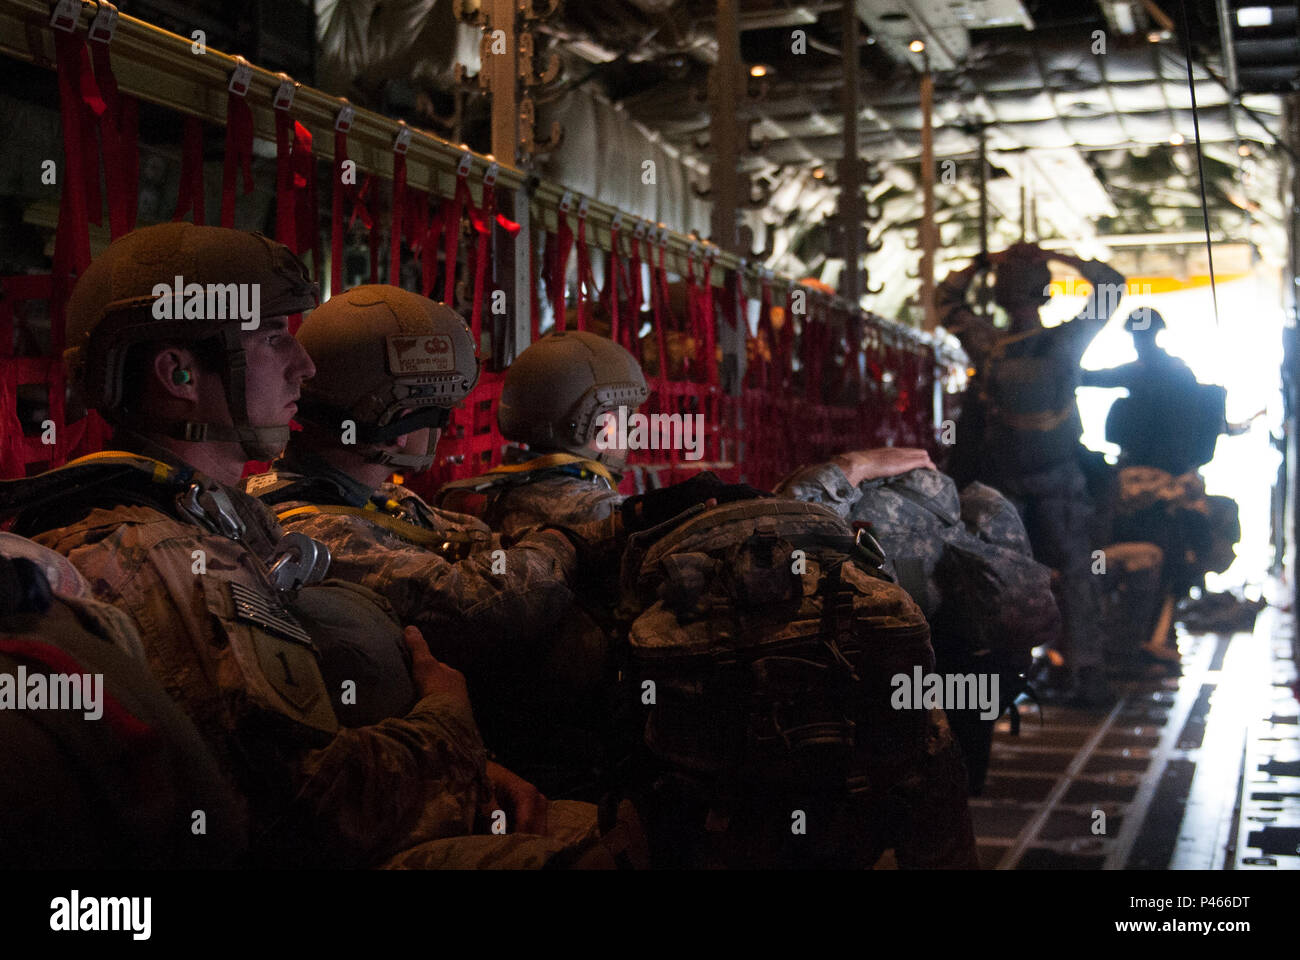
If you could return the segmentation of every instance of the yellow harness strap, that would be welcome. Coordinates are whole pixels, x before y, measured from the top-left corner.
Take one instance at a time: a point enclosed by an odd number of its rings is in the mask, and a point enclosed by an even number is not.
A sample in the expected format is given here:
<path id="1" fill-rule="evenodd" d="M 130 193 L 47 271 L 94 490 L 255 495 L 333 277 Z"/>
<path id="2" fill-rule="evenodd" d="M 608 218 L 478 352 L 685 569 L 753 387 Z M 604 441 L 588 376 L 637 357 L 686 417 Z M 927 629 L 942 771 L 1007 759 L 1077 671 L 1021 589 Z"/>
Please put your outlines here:
<path id="1" fill-rule="evenodd" d="M 375 507 L 360 508 L 342 505 L 305 505 L 277 513 L 277 519 L 282 523 L 293 517 L 308 515 L 340 515 L 359 516 L 409 542 L 422 546 L 440 548 L 447 544 L 463 544 L 486 543 L 490 538 L 482 533 L 471 533 L 459 531 L 449 531 L 439 532 L 425 529 L 402 519 L 385 514 Z"/>
<path id="2" fill-rule="evenodd" d="M 153 480 L 157 482 L 163 482 L 176 472 L 172 466 L 145 456 L 125 451 L 105 450 L 83 456 L 67 463 L 67 467 L 109 460 L 117 460 L 126 459 L 146 462 L 152 464 Z"/>
<path id="3" fill-rule="evenodd" d="M 502 465 L 492 469 L 487 475 L 520 473 L 579 463 L 586 470 L 603 478 L 615 489 L 618 485 L 609 470 L 602 464 L 573 454 L 563 453 L 553 453 L 535 458 L 519 464 Z"/>

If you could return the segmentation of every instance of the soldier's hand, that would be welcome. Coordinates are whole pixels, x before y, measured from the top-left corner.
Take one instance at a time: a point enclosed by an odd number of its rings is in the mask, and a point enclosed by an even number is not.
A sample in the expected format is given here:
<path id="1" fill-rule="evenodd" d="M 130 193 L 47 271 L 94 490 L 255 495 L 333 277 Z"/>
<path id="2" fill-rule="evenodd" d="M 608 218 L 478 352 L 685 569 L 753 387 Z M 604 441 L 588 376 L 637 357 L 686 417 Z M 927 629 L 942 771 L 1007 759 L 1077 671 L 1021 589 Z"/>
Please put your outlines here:
<path id="1" fill-rule="evenodd" d="M 845 474 L 851 485 L 856 486 L 864 481 L 896 476 L 918 468 L 936 469 L 927 451 L 922 449 L 885 447 L 871 450 L 853 451 L 835 457 L 833 461 Z"/>
<path id="2" fill-rule="evenodd" d="M 487 775 L 494 788 L 497 802 L 507 814 L 507 823 L 512 824 L 511 831 L 541 835 L 546 835 L 547 826 L 548 799 L 531 783 L 499 764 L 489 760 L 487 764 Z"/>
<path id="3" fill-rule="evenodd" d="M 465 678 L 460 672 L 442 663 L 432 656 L 420 631 L 415 627 L 409 626 L 404 629 L 403 638 L 411 652 L 412 662 L 412 675 L 421 698 L 434 694 L 438 694 L 456 699 L 468 707 L 469 701 Z"/>

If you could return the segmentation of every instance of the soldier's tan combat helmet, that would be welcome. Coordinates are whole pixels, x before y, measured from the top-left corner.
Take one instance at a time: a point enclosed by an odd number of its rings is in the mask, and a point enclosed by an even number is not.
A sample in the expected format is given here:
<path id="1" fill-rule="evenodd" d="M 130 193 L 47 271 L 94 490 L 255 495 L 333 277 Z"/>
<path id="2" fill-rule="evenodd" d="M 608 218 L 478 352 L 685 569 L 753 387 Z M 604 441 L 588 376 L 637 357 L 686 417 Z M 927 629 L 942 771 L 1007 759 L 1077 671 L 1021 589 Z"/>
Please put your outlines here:
<path id="1" fill-rule="evenodd" d="M 479 371 L 472 335 L 461 316 L 450 307 L 395 286 L 378 284 L 357 286 L 328 300 L 305 320 L 296 336 L 316 366 L 316 375 L 303 385 L 299 417 L 337 432 L 345 419 L 355 422 L 357 445 L 382 444 L 427 427 L 441 428 L 477 382 Z M 427 469 L 433 462 L 433 451 L 391 452 L 378 449 L 367 456 L 368 461 L 417 470 Z"/>
<path id="2" fill-rule="evenodd" d="M 604 337 L 586 331 L 558 331 L 543 337 L 520 354 L 507 371 L 498 410 L 498 424 L 504 437 L 540 450 L 564 451 L 605 463 L 622 457 L 621 451 L 598 449 L 595 442 L 601 415 L 624 406 L 634 410 L 648 399 L 648 390 L 644 374 L 633 355 L 620 345 Z"/>
<path id="3" fill-rule="evenodd" d="M 238 441 L 251 459 L 266 459 L 281 451 L 289 439 L 289 425 L 255 425 L 248 422 L 245 382 L 245 357 L 241 339 L 240 296 L 250 307 L 256 290 L 259 319 L 292 315 L 315 307 L 320 298 L 302 262 L 283 245 L 257 233 L 178 222 L 140 228 L 116 240 L 87 268 L 73 289 L 67 307 L 68 349 L 65 356 L 73 380 L 79 382 L 86 402 L 114 422 L 120 422 L 126 393 L 125 370 L 130 347 L 147 342 L 195 343 L 210 339 L 219 341 L 226 355 L 221 372 L 233 425 L 188 421 L 161 424 L 158 430 L 173 438 L 194 441 Z"/>

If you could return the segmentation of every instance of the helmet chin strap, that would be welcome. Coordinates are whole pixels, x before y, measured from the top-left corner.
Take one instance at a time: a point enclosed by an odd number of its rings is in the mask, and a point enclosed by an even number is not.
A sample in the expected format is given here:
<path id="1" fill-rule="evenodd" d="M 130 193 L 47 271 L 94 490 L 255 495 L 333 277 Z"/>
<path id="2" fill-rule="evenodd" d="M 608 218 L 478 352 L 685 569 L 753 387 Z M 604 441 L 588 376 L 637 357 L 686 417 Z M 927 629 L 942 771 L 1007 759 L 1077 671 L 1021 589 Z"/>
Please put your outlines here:
<path id="1" fill-rule="evenodd" d="M 166 434 L 172 438 L 192 442 L 237 442 L 250 460 L 266 461 L 278 456 L 288 443 L 291 433 L 289 425 L 277 426 L 226 425 L 189 421 L 184 421 L 173 426 Z"/>
<path id="2" fill-rule="evenodd" d="M 400 454 L 380 450 L 366 458 L 366 462 L 401 467 L 416 471 L 428 470 L 433 464 L 435 456 L 431 454 L 420 455 L 412 454 Z"/>

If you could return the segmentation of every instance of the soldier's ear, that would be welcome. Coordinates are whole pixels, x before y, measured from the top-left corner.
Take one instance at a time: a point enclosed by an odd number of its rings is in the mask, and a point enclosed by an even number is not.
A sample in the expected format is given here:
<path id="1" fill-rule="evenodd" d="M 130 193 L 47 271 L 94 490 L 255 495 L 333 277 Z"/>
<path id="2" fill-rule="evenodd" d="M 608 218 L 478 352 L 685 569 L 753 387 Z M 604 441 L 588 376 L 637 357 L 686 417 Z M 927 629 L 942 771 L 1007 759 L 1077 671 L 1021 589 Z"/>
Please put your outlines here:
<path id="1" fill-rule="evenodd" d="M 180 347 L 162 347 L 155 353 L 151 367 L 155 381 L 155 387 L 167 395 L 181 399 L 193 400 L 196 395 L 196 372 L 198 365 L 197 358 L 187 349 Z"/>

